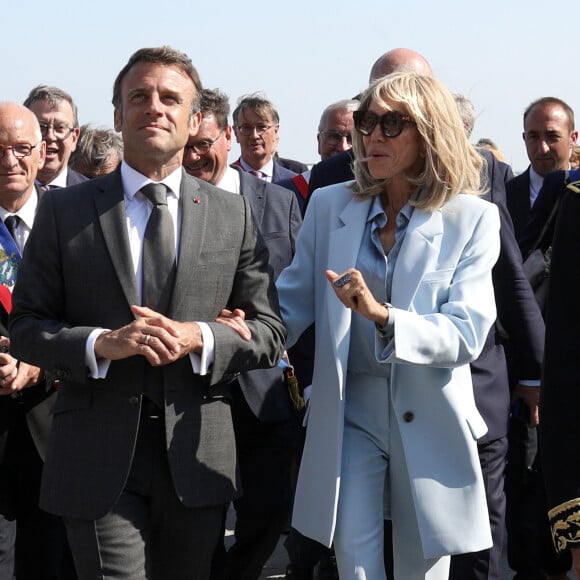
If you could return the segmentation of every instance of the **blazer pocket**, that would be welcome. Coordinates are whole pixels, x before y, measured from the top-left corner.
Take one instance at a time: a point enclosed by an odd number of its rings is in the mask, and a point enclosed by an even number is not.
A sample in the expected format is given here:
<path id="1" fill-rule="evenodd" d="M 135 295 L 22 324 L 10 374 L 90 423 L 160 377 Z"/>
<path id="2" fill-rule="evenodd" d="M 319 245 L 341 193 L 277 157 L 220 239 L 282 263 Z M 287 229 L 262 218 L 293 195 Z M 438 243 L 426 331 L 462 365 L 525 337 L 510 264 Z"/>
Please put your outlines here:
<path id="1" fill-rule="evenodd" d="M 447 280 L 450 283 L 455 269 L 444 269 L 425 273 L 421 281 L 421 284 L 427 284 L 440 283 Z"/>

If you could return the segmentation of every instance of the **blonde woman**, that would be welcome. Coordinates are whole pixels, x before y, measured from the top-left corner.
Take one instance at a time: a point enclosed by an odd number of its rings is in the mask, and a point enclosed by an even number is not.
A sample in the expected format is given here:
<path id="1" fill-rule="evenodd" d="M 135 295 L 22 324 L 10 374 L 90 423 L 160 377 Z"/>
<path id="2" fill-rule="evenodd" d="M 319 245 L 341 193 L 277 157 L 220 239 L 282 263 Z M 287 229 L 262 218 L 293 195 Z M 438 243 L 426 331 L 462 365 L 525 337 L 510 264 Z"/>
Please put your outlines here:
<path id="1" fill-rule="evenodd" d="M 294 260 L 277 281 L 280 303 L 291 345 L 310 324 L 316 323 L 315 371 L 307 424 L 307 438 L 298 481 L 293 524 L 301 533 L 329 546 L 334 541 L 341 580 L 385 579 L 383 560 L 383 518 L 393 519 L 395 574 L 401 580 L 427 579 L 447 580 L 450 554 L 477 551 L 492 546 L 476 441 L 487 429 L 474 404 L 469 363 L 479 355 L 496 314 L 491 274 L 499 249 L 499 220 L 496 207 L 478 198 L 482 159 L 468 142 L 453 97 L 437 80 L 412 73 L 397 73 L 375 81 L 362 96 L 353 134 L 356 181 L 317 190 L 312 199 L 298 241 Z"/>

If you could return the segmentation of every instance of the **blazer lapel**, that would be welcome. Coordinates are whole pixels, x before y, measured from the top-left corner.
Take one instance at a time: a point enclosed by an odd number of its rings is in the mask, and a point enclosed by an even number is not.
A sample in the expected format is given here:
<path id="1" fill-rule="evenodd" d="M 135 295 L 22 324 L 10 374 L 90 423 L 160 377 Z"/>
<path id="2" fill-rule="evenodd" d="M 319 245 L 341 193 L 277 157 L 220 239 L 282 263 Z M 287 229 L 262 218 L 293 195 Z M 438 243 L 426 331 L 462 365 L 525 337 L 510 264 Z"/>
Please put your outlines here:
<path id="1" fill-rule="evenodd" d="M 391 296 L 392 303 L 401 309 L 408 309 L 412 302 L 425 272 L 436 270 L 443 230 L 443 223 L 441 211 L 429 212 L 418 208 L 414 208 L 395 266 L 393 274 L 393 284 Z"/>
<path id="2" fill-rule="evenodd" d="M 94 199 L 98 218 L 109 254 L 117 275 L 129 304 L 140 304 L 138 295 L 129 241 L 127 231 L 125 205 L 120 170 L 118 169 L 102 180 L 97 189 Z"/>
<path id="3" fill-rule="evenodd" d="M 200 186 L 198 182 L 190 177 L 184 172 L 182 178 L 179 203 L 180 203 L 181 221 L 180 236 L 175 283 L 169 309 L 170 315 L 178 310 L 181 301 L 193 283 L 192 273 L 197 264 L 205 236 L 206 218 L 208 207 L 208 195 Z"/>
<path id="4" fill-rule="evenodd" d="M 327 268 L 340 274 L 346 270 L 355 267 L 357 258 L 365 228 L 371 200 L 362 201 L 351 199 L 344 208 L 338 218 L 339 222 L 338 227 L 330 232 Z M 335 356 L 340 360 L 347 361 L 350 336 L 350 324 L 352 311 L 348 309 L 338 300 L 332 287 L 328 281 L 326 288 L 329 320 L 333 322 L 330 326 L 331 342 L 335 351 Z"/>

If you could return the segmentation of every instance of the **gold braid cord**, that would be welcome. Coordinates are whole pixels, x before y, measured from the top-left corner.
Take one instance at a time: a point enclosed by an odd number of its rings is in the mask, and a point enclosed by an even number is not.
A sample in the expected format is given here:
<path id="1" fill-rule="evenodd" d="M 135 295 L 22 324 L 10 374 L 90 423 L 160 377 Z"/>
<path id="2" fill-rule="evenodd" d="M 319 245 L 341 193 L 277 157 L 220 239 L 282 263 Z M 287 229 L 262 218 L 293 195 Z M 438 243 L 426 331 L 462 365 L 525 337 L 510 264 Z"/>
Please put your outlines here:
<path id="1" fill-rule="evenodd" d="M 580 547 L 580 497 L 566 502 L 555 507 L 548 512 L 552 532 L 552 536 L 555 547 L 559 552 L 572 547 Z"/>
<path id="2" fill-rule="evenodd" d="M 576 194 L 580 194 L 580 180 L 577 181 L 569 183 L 566 187 L 571 191 Z"/>

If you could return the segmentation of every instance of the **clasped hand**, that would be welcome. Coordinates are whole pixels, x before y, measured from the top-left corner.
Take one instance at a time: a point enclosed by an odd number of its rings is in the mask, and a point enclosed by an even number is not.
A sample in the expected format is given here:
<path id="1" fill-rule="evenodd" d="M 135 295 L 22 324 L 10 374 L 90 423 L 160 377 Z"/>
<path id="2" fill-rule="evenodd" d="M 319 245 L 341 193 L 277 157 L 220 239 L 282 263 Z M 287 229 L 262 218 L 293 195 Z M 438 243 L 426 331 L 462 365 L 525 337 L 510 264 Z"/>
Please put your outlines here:
<path id="1" fill-rule="evenodd" d="M 192 352 L 201 353 L 203 345 L 201 330 L 196 322 L 179 322 L 171 319 L 149 308 L 134 305 L 130 308 L 138 318 L 127 325 L 115 330 L 103 332 L 95 341 L 94 350 L 97 358 L 112 360 L 124 359 L 136 355 L 143 355 L 152 366 L 162 366 L 176 361 Z"/>

